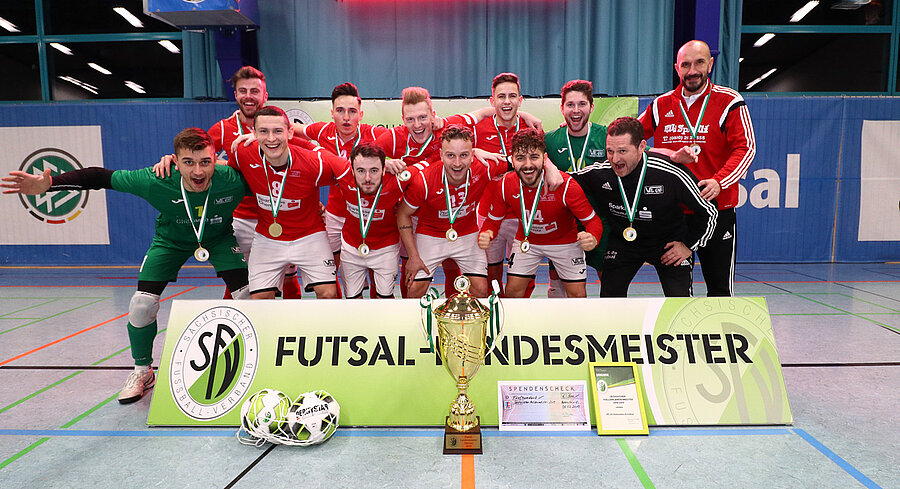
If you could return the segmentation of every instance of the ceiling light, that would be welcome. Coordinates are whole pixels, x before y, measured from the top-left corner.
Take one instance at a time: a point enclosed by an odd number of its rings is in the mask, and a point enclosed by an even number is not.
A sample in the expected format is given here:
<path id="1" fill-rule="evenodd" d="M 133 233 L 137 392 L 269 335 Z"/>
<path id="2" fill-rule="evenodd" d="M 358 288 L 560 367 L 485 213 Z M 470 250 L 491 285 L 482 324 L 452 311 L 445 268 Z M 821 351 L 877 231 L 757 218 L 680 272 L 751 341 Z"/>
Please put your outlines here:
<path id="1" fill-rule="evenodd" d="M 739 58 L 739 63 L 743 62 L 744 60 L 744 58 L 742 57 Z"/>
<path id="2" fill-rule="evenodd" d="M 753 47 L 760 47 L 767 43 L 770 40 L 775 37 L 775 33 L 766 33 L 761 36 L 755 43 L 754 41 Z"/>
<path id="3" fill-rule="evenodd" d="M 748 86 L 744 87 L 749 90 L 750 89 L 754 86 L 762 81 L 766 78 L 773 74 L 777 69 L 773 68 L 768 71 L 759 77 L 755 79 L 746 85 Z"/>
<path id="4" fill-rule="evenodd" d="M 821 2 L 814 0 L 807 3 L 793 14 L 790 18 L 790 22 L 794 23 L 798 22 L 804 18 L 807 14 L 817 6 Z"/>
<path id="5" fill-rule="evenodd" d="M 105 75 L 109 75 L 113 74 L 110 71 L 103 67 L 99 65 L 92 62 L 91 61 L 88 65 L 88 66 L 101 73 Z"/>
<path id="6" fill-rule="evenodd" d="M 62 44 L 58 43 L 50 43 L 49 45 L 55 49 L 67 55 L 73 55 L 73 52 L 66 46 Z"/>
<path id="7" fill-rule="evenodd" d="M 100 95 L 99 94 L 97 87 L 96 87 L 69 76 L 58 76 L 57 78 L 61 79 L 79 87 L 83 89 L 96 95 Z"/>
<path id="8" fill-rule="evenodd" d="M 140 85 L 134 82 L 130 81 L 125 81 L 125 86 L 139 94 L 144 94 L 146 93 L 143 87 Z"/>
<path id="9" fill-rule="evenodd" d="M 20 32 L 16 25 L 12 23 L 1 17 L 0 18 L 0 27 L 1 27 L 9 32 Z"/>
<path id="10" fill-rule="evenodd" d="M 141 20 L 135 16 L 123 7 L 116 7 L 112 9 L 118 14 L 124 18 L 128 23 L 135 27 L 139 28 L 143 28 L 144 26 Z"/>
<path id="11" fill-rule="evenodd" d="M 175 44 L 168 40 L 162 40 L 158 42 L 162 47 L 163 47 L 169 51 L 174 54 L 178 54 L 181 52 L 180 50 Z"/>

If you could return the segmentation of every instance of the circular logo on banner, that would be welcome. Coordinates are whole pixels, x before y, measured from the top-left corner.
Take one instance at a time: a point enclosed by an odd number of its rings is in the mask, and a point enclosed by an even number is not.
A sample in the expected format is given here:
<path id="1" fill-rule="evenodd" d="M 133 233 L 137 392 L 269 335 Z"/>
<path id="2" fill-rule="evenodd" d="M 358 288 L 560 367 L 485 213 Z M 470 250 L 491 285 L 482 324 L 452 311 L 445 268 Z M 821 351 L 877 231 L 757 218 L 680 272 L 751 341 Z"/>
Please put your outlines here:
<path id="1" fill-rule="evenodd" d="M 300 109 L 290 109 L 285 111 L 285 113 L 290 121 L 293 123 L 310 124 L 314 122 L 314 119 L 306 112 Z"/>
<path id="2" fill-rule="evenodd" d="M 63 190 L 35 195 L 29 195 L 19 194 L 20 200 L 30 215 L 39 220 L 51 224 L 64 224 L 71 221 L 79 216 L 87 204 L 89 192 L 76 190 Z M 40 175 L 47 169 L 51 170 L 51 175 L 58 175 L 65 172 L 83 168 L 76 158 L 63 150 L 52 148 L 44 148 L 31 153 L 20 166 L 19 170 L 29 174 Z"/>
<path id="3" fill-rule="evenodd" d="M 206 310 L 189 322 L 177 342 L 173 352 L 170 368 L 170 389 L 176 404 L 184 414 L 196 420 L 213 420 L 226 414 L 240 403 L 250 387 L 258 367 L 258 341 L 256 332 L 248 318 L 240 311 L 232 307 L 221 306 Z"/>

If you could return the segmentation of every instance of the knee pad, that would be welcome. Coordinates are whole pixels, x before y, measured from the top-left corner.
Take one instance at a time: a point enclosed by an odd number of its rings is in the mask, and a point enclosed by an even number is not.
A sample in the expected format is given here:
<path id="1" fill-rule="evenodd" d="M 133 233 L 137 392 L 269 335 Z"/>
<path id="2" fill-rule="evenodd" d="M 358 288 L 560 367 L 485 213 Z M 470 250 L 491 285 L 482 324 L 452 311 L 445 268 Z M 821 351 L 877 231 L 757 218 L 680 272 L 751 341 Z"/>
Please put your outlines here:
<path id="1" fill-rule="evenodd" d="M 130 302 L 129 309 L 129 321 L 132 326 L 136 328 L 142 328 L 147 326 L 156 321 L 159 308 L 159 304 L 160 296 L 146 292 L 140 291 L 136 291 Z"/>
<path id="2" fill-rule="evenodd" d="M 231 292 L 232 298 L 236 300 L 245 300 L 250 298 L 249 286 L 244 286 L 236 290 Z"/>

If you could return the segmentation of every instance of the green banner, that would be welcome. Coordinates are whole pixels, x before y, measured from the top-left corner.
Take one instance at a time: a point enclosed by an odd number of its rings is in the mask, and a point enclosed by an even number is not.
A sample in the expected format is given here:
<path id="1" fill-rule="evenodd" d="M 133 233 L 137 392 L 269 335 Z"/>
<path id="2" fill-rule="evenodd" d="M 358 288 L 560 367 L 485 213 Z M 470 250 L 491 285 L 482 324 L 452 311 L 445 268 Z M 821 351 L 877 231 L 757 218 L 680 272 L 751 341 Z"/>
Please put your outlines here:
<path id="1" fill-rule="evenodd" d="M 373 426 L 441 426 L 456 392 L 455 382 L 429 349 L 420 327 L 420 306 L 417 300 L 291 301 L 175 301 L 171 310 L 166 341 L 148 420 L 149 425 L 238 425 L 242 399 L 264 388 L 278 389 L 293 397 L 310 390 L 325 389 L 339 401 L 342 425 Z M 552 299 L 505 299 L 505 337 L 471 381 L 469 392 L 484 425 L 497 425 L 497 380 L 590 380 L 589 361 L 636 362 L 642 377 L 649 425 L 703 425 L 790 424 L 792 418 L 766 304 L 764 298 Z"/>

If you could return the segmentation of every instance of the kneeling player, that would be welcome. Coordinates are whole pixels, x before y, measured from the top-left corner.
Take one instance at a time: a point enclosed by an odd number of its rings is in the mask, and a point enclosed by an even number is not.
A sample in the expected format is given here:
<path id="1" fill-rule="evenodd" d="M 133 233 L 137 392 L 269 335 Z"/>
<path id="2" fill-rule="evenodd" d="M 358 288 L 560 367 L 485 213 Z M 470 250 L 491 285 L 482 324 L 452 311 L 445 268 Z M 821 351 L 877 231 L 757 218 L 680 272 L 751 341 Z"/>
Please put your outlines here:
<path id="1" fill-rule="evenodd" d="M 563 184 L 552 191 L 545 191 L 543 184 L 544 176 L 543 170 L 545 146 L 543 134 L 533 129 L 524 129 L 511 138 L 511 160 L 515 173 L 507 173 L 500 182 L 500 192 L 493 197 L 491 211 L 482 228 L 478 241 L 480 248 L 486 249 L 500 228 L 502 220 L 510 209 L 519 220 L 519 226 L 508 262 L 506 296 L 511 297 L 524 297 L 527 286 L 534 278 L 539 264 L 545 256 L 554 264 L 562 280 L 568 297 L 586 297 L 586 273 L 584 251 L 596 247 L 603 230 L 602 223 L 591 207 L 579 185 L 567 175 L 563 173 Z M 582 222 L 586 231 L 577 231 L 576 219 Z"/>
<path id="2" fill-rule="evenodd" d="M 72 171 L 51 177 L 49 168 L 40 176 L 16 171 L 3 178 L 5 193 L 40 194 L 48 191 L 65 190 L 110 189 L 134 194 L 146 200 L 161 213 L 156 221 L 156 233 L 139 270 L 137 289 L 129 305 L 128 333 L 135 367 L 118 397 L 119 402 L 124 404 L 138 401 L 156 382 L 151 366 L 153 341 L 157 333 L 157 315 L 160 297 L 168 282 L 176 281 L 179 270 L 191 255 L 201 261 L 209 260 L 236 300 L 248 298 L 248 270 L 232 232 L 232 213 L 247 192 L 246 184 L 237 172 L 226 166 L 216 164 L 213 141 L 205 131 L 194 127 L 179 132 L 174 141 L 177 173 L 166 179 L 157 179 L 150 168 L 132 171 L 124 170 L 115 171 L 95 167 Z"/>
<path id="3" fill-rule="evenodd" d="M 369 268 L 374 272 L 375 286 L 378 298 L 392 298 L 397 275 L 397 264 L 400 253 L 399 234 L 396 223 L 396 208 L 403 196 L 402 185 L 398 177 L 384 174 L 385 151 L 374 143 L 362 143 L 352 149 L 350 156 L 353 174 L 342 177 L 339 183 L 339 187 L 346 212 L 342 211 L 346 216 L 341 235 L 342 272 L 346 297 L 352 299 L 361 297 Z"/>

